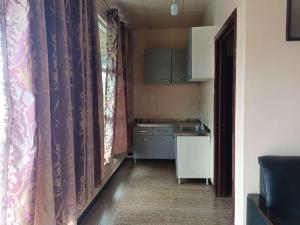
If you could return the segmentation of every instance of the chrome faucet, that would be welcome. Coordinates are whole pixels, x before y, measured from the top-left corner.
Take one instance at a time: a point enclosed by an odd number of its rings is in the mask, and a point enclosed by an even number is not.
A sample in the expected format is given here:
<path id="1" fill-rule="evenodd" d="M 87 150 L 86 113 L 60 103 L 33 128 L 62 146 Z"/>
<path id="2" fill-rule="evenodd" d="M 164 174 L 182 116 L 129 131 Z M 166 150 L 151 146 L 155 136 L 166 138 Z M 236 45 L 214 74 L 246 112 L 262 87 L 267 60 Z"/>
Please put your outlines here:
<path id="1" fill-rule="evenodd" d="M 204 116 L 202 112 L 200 111 L 194 111 L 194 114 L 198 114 L 199 115 L 199 119 L 201 123 L 200 127 L 202 131 L 205 129 L 204 126 Z"/>

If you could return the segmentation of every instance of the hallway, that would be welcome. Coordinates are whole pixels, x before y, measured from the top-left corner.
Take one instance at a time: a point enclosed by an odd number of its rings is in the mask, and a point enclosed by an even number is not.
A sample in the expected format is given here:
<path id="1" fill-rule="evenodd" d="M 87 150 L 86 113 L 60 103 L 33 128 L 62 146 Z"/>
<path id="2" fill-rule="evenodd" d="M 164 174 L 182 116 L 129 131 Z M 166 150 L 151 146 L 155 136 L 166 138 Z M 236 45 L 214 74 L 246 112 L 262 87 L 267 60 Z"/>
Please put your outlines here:
<path id="1" fill-rule="evenodd" d="M 188 181 L 180 185 L 177 182 L 175 172 L 174 163 L 170 161 L 139 161 L 135 165 L 131 160 L 127 160 L 108 186 L 104 192 L 103 196 L 99 199 L 81 224 L 84 225 L 163 225 L 221 225 L 231 224 L 232 207 L 230 198 L 221 199 L 215 198 L 212 189 L 204 184 L 194 181 Z"/>

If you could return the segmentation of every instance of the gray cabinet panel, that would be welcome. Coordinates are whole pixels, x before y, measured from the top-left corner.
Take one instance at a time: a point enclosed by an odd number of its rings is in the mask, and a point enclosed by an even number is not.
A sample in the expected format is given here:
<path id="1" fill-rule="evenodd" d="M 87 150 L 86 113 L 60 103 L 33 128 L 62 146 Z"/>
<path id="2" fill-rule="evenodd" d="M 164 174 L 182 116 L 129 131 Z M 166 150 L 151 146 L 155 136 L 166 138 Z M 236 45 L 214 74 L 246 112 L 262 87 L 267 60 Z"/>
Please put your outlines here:
<path id="1" fill-rule="evenodd" d="M 187 58 L 186 53 L 186 49 L 172 49 L 172 83 L 175 84 L 187 83 L 187 64 L 186 66 Z"/>
<path id="2" fill-rule="evenodd" d="M 144 68 L 144 80 L 145 84 L 171 84 L 171 49 L 146 49 L 145 52 L 144 61 L 145 59 Z"/>
<path id="3" fill-rule="evenodd" d="M 133 153 L 135 159 L 175 159 L 174 143 L 173 132 L 173 127 L 134 127 L 134 140 Z"/>
<path id="4" fill-rule="evenodd" d="M 137 159 L 153 159 L 154 155 L 154 142 L 152 137 L 146 136 L 135 136 L 134 139 L 134 158 Z"/>
<path id="5" fill-rule="evenodd" d="M 192 78 L 192 30 L 190 30 L 188 38 L 187 52 L 186 57 L 186 68 L 187 78 L 190 79 Z"/>
<path id="6" fill-rule="evenodd" d="M 153 135 L 162 136 L 172 136 L 173 134 L 173 128 L 153 128 Z"/>
<path id="7" fill-rule="evenodd" d="M 175 154 L 173 146 L 173 137 L 171 136 L 163 136 L 159 137 L 154 137 L 154 154 L 156 159 L 173 159 L 175 158 Z"/>

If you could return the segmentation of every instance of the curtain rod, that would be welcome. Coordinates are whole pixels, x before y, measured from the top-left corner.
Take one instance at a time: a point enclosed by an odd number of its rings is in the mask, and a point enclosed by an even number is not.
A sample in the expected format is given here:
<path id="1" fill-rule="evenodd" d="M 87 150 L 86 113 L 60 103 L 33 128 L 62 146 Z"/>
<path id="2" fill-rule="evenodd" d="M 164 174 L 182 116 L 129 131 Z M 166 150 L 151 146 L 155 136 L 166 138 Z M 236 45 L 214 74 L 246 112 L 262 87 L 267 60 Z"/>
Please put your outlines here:
<path id="1" fill-rule="evenodd" d="M 111 9 L 109 5 L 106 1 L 107 0 L 102 0 L 103 2 L 109 10 Z"/>

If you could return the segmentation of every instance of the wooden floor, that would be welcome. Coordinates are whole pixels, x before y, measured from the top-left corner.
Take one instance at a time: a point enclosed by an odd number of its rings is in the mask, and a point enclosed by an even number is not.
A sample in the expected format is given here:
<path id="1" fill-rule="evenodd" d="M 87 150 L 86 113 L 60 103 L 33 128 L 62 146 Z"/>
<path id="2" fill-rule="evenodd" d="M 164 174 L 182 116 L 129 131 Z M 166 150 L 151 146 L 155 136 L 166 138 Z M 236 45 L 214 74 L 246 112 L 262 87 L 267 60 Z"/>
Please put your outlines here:
<path id="1" fill-rule="evenodd" d="M 126 161 L 119 172 L 106 189 L 103 195 L 97 202 L 81 224 L 86 225 L 222 225 L 231 224 L 232 203 L 230 198 L 221 199 L 215 198 L 211 187 L 206 185 L 198 181 L 187 181 L 180 185 L 178 184 L 176 179 L 174 162 L 168 161 L 139 161 L 135 164 L 130 161 Z"/>

